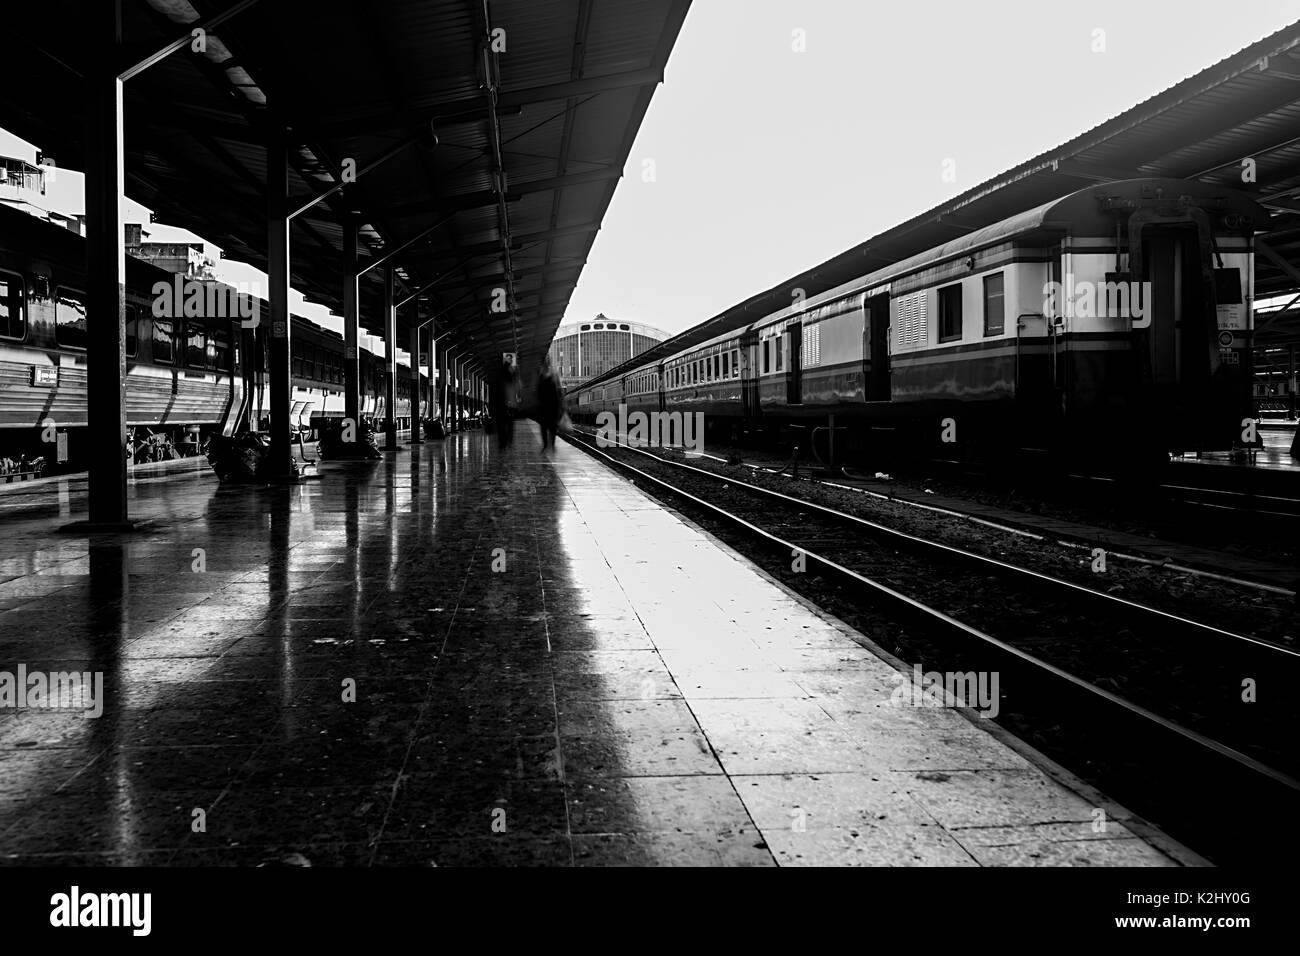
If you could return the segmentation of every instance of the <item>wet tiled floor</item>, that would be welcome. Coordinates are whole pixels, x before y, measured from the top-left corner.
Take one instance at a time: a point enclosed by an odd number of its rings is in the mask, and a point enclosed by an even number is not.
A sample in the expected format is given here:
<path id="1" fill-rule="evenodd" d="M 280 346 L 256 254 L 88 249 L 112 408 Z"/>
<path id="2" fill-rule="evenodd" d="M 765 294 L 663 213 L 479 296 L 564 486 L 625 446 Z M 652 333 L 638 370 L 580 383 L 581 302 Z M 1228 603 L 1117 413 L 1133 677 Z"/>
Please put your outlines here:
<path id="1" fill-rule="evenodd" d="M 1096 800 L 1065 787 L 956 711 L 891 705 L 897 672 L 757 569 L 569 446 L 543 456 L 529 427 L 504 457 L 482 433 L 467 433 L 374 463 L 325 464 L 319 480 L 292 488 L 222 489 L 206 474 L 136 484 L 131 509 L 145 524 L 136 535 L 87 539 L 52 534 L 61 505 L 53 488 L 49 511 L 11 512 L 0 525 L 0 674 L 102 673 L 102 716 L 90 719 L 70 710 L 0 707 L 0 859 L 11 864 L 540 865 L 1169 865 L 1185 857 L 1168 841 L 1138 837 L 1131 820 Z"/>

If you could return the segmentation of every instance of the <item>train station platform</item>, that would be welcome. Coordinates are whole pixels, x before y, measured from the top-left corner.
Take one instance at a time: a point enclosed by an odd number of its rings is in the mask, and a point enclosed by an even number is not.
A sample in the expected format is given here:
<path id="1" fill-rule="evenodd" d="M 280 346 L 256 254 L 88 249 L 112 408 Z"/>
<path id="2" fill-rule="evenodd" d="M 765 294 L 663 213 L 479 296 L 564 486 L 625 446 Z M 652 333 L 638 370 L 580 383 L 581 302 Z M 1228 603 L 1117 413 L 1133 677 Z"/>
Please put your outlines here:
<path id="1" fill-rule="evenodd" d="M 97 718 L 69 709 L 0 709 L 0 861 L 10 864 L 331 865 L 1180 865 L 1202 861 L 982 720 L 955 710 L 894 704 L 901 675 L 846 626 L 820 612 L 730 549 L 567 444 L 545 455 L 530 423 L 505 455 L 481 432 L 464 433 L 374 462 L 322 464 L 320 480 L 286 488 L 222 488 L 207 474 L 133 485 L 132 513 L 144 523 L 133 536 L 58 536 L 49 517 L 8 516 L 0 542 L 0 672 L 102 674 L 102 690 L 83 687 L 77 706 L 103 710 Z"/>

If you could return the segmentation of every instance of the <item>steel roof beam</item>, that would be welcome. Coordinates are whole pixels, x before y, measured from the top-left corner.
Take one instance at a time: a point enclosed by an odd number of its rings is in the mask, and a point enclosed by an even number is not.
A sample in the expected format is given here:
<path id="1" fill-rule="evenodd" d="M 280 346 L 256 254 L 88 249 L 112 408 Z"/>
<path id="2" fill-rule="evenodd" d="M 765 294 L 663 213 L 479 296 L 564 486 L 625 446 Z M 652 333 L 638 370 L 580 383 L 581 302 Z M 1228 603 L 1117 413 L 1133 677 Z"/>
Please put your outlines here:
<path id="1" fill-rule="evenodd" d="M 255 5 L 259 0 L 240 0 L 227 10 L 204 21 L 189 24 L 186 33 L 140 61 L 127 68 L 119 75 L 119 79 L 126 82 L 172 54 L 192 44 L 195 31 L 206 33 L 243 11 Z"/>
<path id="2" fill-rule="evenodd" d="M 611 91 L 658 84 L 663 82 L 664 75 L 662 69 L 653 68 L 579 79 L 518 90 L 504 90 L 500 92 L 498 102 L 501 106 L 519 106 L 566 99 Z"/>

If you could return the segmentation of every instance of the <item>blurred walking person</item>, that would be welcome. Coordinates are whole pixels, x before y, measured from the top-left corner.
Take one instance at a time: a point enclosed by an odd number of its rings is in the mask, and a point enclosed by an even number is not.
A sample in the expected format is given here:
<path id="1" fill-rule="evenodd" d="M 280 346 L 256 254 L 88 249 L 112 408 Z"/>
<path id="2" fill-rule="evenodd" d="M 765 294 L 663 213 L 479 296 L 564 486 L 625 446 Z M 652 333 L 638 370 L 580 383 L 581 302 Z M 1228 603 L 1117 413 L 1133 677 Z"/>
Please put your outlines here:
<path id="1" fill-rule="evenodd" d="M 538 420 L 542 430 L 543 450 L 554 449 L 557 432 L 561 426 L 561 421 L 565 414 L 563 388 L 547 353 L 543 358 L 537 386 Z"/>
<path id="2" fill-rule="evenodd" d="M 512 407 L 517 399 L 518 391 L 518 375 L 516 367 L 509 358 L 504 358 L 491 385 L 490 415 L 493 420 L 498 440 L 499 449 L 505 451 L 512 444 L 514 423 L 512 415 Z"/>

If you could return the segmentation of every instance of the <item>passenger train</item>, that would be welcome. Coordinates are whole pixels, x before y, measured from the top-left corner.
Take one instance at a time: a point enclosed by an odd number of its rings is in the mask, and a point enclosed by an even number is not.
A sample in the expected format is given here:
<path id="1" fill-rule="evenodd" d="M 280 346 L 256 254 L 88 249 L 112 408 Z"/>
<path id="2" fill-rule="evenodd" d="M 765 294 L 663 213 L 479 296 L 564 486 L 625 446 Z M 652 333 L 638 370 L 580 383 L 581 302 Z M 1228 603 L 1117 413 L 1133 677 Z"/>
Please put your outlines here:
<path id="1" fill-rule="evenodd" d="M 576 389 L 569 399 L 575 419 L 594 424 L 600 412 L 701 413 L 711 440 L 736 441 L 799 424 L 844 426 L 837 440 L 861 452 L 897 446 L 979 458 L 999 449 L 1099 452 L 1153 460 L 1178 452 L 1232 448 L 1243 440 L 1243 420 L 1252 414 L 1253 234 L 1268 223 L 1267 212 L 1244 194 L 1202 182 L 1167 179 L 1138 179 L 1088 187 L 890 265 L 676 354 Z"/>
<path id="2" fill-rule="evenodd" d="M 47 472 L 86 468 L 87 378 L 84 238 L 62 227 L 0 205 L 0 461 L 19 462 L 44 457 Z M 158 281 L 171 285 L 174 275 L 128 255 L 126 266 L 126 417 L 138 461 L 148 456 L 196 454 L 213 430 L 229 435 L 245 427 L 260 428 L 270 415 L 265 331 L 269 325 L 268 304 L 255 299 L 261 320 L 251 329 L 242 328 L 238 318 L 155 317 L 151 295 Z M 305 433 L 314 418 L 344 415 L 342 337 L 295 314 L 291 327 L 291 422 Z M 384 416 L 386 369 L 384 359 L 360 349 L 361 416 L 374 419 Z M 409 370 L 403 365 L 398 371 L 396 416 L 400 427 L 409 427 Z M 427 376 L 421 376 L 425 396 L 429 394 Z"/>

